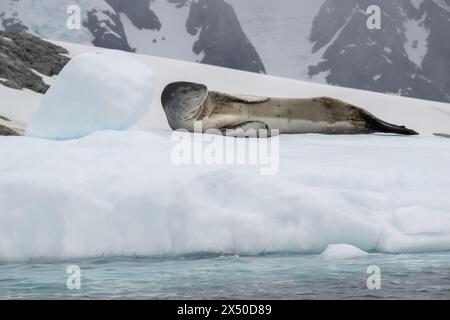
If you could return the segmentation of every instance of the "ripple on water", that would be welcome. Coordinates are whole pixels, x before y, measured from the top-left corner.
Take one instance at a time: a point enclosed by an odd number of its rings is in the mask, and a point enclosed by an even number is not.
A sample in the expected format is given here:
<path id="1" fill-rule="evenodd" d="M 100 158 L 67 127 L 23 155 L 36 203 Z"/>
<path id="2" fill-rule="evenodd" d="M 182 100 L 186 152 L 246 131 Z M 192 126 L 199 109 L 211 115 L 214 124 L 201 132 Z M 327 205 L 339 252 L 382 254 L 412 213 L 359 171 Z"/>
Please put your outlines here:
<path id="1" fill-rule="evenodd" d="M 21 299 L 90 299 L 95 298 L 118 299 L 229 299 L 419 299 L 450 299 L 450 253 L 435 253 L 433 254 L 414 254 L 404 255 L 376 254 L 366 257 L 340 261 L 324 261 L 316 255 L 278 254 L 254 256 L 232 256 L 208 254 L 202 254 L 179 257 L 104 257 L 76 261 L 12 263 L 0 263 L 0 299 L 16 298 Z M 74 264 L 80 266 L 82 273 L 82 288 L 78 292 L 66 289 L 66 267 Z M 381 270 L 382 290 L 367 290 L 367 266 L 378 265 Z"/>

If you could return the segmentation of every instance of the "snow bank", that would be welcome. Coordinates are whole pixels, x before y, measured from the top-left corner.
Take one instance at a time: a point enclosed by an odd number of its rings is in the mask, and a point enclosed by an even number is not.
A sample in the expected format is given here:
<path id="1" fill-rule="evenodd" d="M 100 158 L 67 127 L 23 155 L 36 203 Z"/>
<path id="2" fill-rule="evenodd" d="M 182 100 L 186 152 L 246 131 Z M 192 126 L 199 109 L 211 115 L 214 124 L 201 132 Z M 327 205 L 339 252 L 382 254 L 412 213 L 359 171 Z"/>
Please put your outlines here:
<path id="1" fill-rule="evenodd" d="M 18 137 L 0 139 L 0 260 L 7 261 L 40 258 L 60 259 L 104 255 L 144 255 L 183 254 L 204 251 L 237 254 L 284 251 L 321 253 L 329 244 L 344 243 L 368 251 L 398 253 L 450 250 L 450 139 L 426 136 L 436 132 L 448 133 L 450 125 L 450 106 L 446 104 L 265 76 L 225 69 L 146 56 L 134 55 L 157 75 L 155 86 L 151 87 L 152 81 L 139 83 L 154 89 L 152 108 L 133 128 L 169 128 L 160 103 L 160 93 L 167 83 L 180 80 L 206 83 L 211 89 L 229 92 L 287 97 L 333 96 L 362 106 L 387 121 L 406 125 L 423 133 L 420 137 L 377 136 L 330 136 L 308 135 L 280 136 L 280 174 L 273 176 L 260 176 L 260 168 L 251 166 L 177 166 L 171 162 L 171 131 L 159 130 L 118 132 L 102 131 L 78 140 L 57 141 Z M 77 99 L 93 99 L 89 79 L 85 81 L 73 81 L 63 96 L 65 109 L 54 107 L 55 122 L 43 117 L 43 132 L 53 137 L 70 136 L 65 125 L 80 120 L 77 135 L 83 135 L 109 120 L 114 124 L 114 112 L 87 109 L 98 104 L 86 104 L 76 109 Z M 0 105 L 1 114 L 26 123 L 34 103 L 42 96 L 29 92 L 0 87 L 0 94 L 7 99 Z M 96 78 L 94 87 L 106 85 L 98 78 L 137 75 L 129 69 L 130 57 L 114 59 L 114 67 L 94 75 L 92 70 L 83 70 Z M 101 102 L 126 107 L 130 99 L 122 86 L 136 80 L 128 78 L 112 90 L 101 87 L 108 93 L 99 98 Z M 72 54 L 97 51 L 93 48 L 63 44 Z M 150 75 L 141 64 L 132 62 L 146 75 Z M 109 64 L 98 57 L 96 66 Z M 85 128 L 84 115 L 93 122 Z M 127 60 L 127 64 L 117 63 L 121 59 Z M 127 104 L 117 103 L 127 99 Z"/>
<path id="2" fill-rule="evenodd" d="M 436 137 L 348 136 L 297 135 L 280 137 L 280 172 L 274 176 L 261 176 L 259 168 L 252 166 L 238 166 L 174 165 L 171 160 L 172 143 L 169 130 L 99 132 L 78 140 L 56 141 L 21 137 L 0 138 L 0 236 L 0 260 L 7 261 L 45 257 L 53 259 L 107 255 L 147 255 L 182 254 L 205 251 L 235 254 L 251 254 L 283 251 L 320 253 L 330 244 L 345 243 L 368 251 L 398 253 L 450 250 L 450 140 Z"/>
<path id="3" fill-rule="evenodd" d="M 64 139 L 81 137 L 98 130 L 126 130 L 137 122 L 149 111 L 153 98 L 154 86 L 153 73 L 150 68 L 140 62 L 130 55 L 117 51 L 105 50 L 86 53 L 73 58 L 63 70 L 41 101 L 40 105 L 31 118 L 26 131 L 26 136 L 56 139 Z"/>
<path id="4" fill-rule="evenodd" d="M 206 65 L 173 60 L 143 55 L 133 54 L 133 56 L 151 68 L 157 76 L 153 102 L 149 112 L 132 128 L 141 129 L 149 129 L 153 128 L 170 129 L 166 117 L 161 105 L 160 97 L 163 89 L 170 82 L 179 81 L 198 82 L 206 84 L 210 89 L 225 92 L 261 96 L 270 95 L 276 97 L 315 97 L 328 96 L 344 100 L 359 106 L 363 107 L 380 118 L 390 123 L 401 124 L 413 129 L 423 135 L 433 135 L 433 133 L 450 133 L 450 104 L 408 98 L 366 91 L 294 80 L 269 76 Z M 61 42 L 53 42 L 56 44 L 67 48 L 72 56 L 83 53 L 99 50 L 91 47 L 71 44 Z"/>
<path id="5" fill-rule="evenodd" d="M 325 250 L 320 256 L 323 260 L 342 260 L 358 258 L 364 257 L 368 256 L 368 253 L 354 246 L 346 244 L 335 244 L 333 245 L 329 245 Z"/>
<path id="6" fill-rule="evenodd" d="M 130 54 L 151 69 L 156 74 L 153 98 L 149 112 L 136 124 L 131 128 L 142 129 L 158 128 L 163 129 L 170 129 L 166 117 L 161 105 L 160 96 L 163 89 L 169 82 L 180 81 L 200 82 L 207 85 L 212 90 L 241 94 L 256 95 L 263 96 L 268 95 L 282 97 L 307 97 L 330 96 L 361 106 L 386 121 L 398 124 L 403 124 L 417 131 L 422 135 L 433 135 L 433 133 L 449 133 L 450 123 L 450 104 L 408 98 L 340 87 L 274 77 L 205 65 L 135 54 Z M 7 88 L 6 103 L 0 103 L 0 114 L 26 124 L 30 118 L 30 114 L 40 103 L 42 95 Z M 99 51 L 98 48 L 60 42 L 53 42 L 70 50 L 70 56 L 74 57 L 80 54 Z M 0 95 L 3 99 L 2 85 L 0 86 Z"/>
<path id="7" fill-rule="evenodd" d="M 31 115 L 42 97 L 42 95 L 33 91 L 26 89 L 19 90 L 0 85 L 0 95 L 1 99 L 0 106 L 0 115 L 19 122 L 23 123 L 24 128 Z"/>

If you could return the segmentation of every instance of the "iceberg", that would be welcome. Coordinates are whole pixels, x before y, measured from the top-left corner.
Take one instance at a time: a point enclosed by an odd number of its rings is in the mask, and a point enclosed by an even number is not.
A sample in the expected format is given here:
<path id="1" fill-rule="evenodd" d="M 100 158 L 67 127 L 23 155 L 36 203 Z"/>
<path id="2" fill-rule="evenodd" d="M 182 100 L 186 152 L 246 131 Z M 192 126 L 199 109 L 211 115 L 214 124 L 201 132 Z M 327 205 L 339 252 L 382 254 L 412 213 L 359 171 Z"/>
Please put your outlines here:
<path id="1" fill-rule="evenodd" d="M 322 253 L 331 244 L 349 244 L 367 252 L 386 253 L 412 253 L 450 250 L 450 176 L 448 172 L 450 153 L 450 140 L 434 137 L 338 136 L 301 135 L 280 136 L 280 169 L 277 175 L 263 176 L 256 165 L 178 165 L 171 160 L 171 153 L 177 142 L 171 140 L 172 133 L 167 130 L 152 129 L 147 131 L 101 131 L 79 139 L 60 141 L 22 137 L 0 138 L 0 178 L 0 262 L 45 258 L 64 259 L 104 256 L 145 256 L 178 255 L 207 252 L 244 255 L 275 252 Z M 231 143 L 234 138 L 220 137 Z"/>
<path id="2" fill-rule="evenodd" d="M 264 76 L 232 70 L 147 56 L 133 55 L 157 74 L 159 78 L 153 79 L 145 66 L 125 55 L 108 51 L 98 55 L 94 53 L 77 57 L 71 63 L 84 58 L 88 64 L 97 63 L 93 69 L 85 71 L 98 80 L 84 78 L 86 83 L 57 81 L 60 87 L 53 107 L 62 106 L 61 110 L 55 110 L 54 121 L 38 111 L 29 130 L 57 139 L 84 135 L 103 127 L 111 130 L 98 131 L 82 138 L 59 141 L 26 137 L 0 137 L 0 261 L 27 261 L 41 258 L 54 260 L 103 256 L 160 256 L 210 252 L 237 255 L 284 252 L 321 254 L 330 244 L 347 244 L 372 253 L 418 253 L 450 250 L 450 139 L 433 136 L 434 132 L 447 133 L 450 126 L 449 105 L 370 92 Z M 205 164 L 177 164 L 172 157 L 177 145 L 173 137 L 190 139 L 195 135 L 170 131 L 159 97 L 165 84 L 179 80 L 204 83 L 215 90 L 261 96 L 270 92 L 272 96 L 291 97 L 331 96 L 363 106 L 392 122 L 401 122 L 418 129 L 422 136 L 363 135 L 359 136 L 283 135 L 279 137 L 278 170 L 276 175 L 262 175 L 260 167 L 251 165 Z M 0 87 L 0 93 L 7 103 L 1 106 L 4 115 L 15 120 L 28 121 L 28 112 L 40 95 Z M 106 119 L 116 115 L 111 106 L 128 108 L 128 102 L 145 109 L 153 93 L 152 106 L 146 116 L 126 131 L 115 130 L 129 124 L 133 113 L 128 109 L 125 124 L 116 118 L 105 126 Z M 87 84 L 91 82 L 106 95 L 102 109 L 88 108 L 97 104 L 72 103 L 73 99 L 88 99 L 87 94 L 95 94 Z M 115 83 L 116 90 L 106 90 L 100 80 L 102 76 L 131 77 Z M 99 51 L 95 48 L 70 45 L 72 53 Z M 84 111 L 90 114 L 85 119 L 98 118 L 87 126 L 81 120 Z M 137 88 L 133 94 L 139 102 L 135 104 L 124 88 Z M 227 146 L 236 142 L 232 137 L 217 137 Z M 125 64 L 105 60 L 115 54 Z M 201 147 L 193 143 L 193 153 L 203 155 Z M 45 96 L 41 107 L 48 106 L 51 91 Z M 79 121 L 76 133 L 69 132 L 75 120 Z M 63 78 L 81 74 L 80 65 L 73 75 L 62 73 Z M 131 64 L 140 69 L 129 73 Z M 132 108 L 139 114 L 141 108 Z M 66 85 L 68 93 L 61 91 Z M 99 67 L 102 72 L 92 72 Z"/>
<path id="3" fill-rule="evenodd" d="M 354 246 L 346 244 L 331 244 L 333 245 L 328 245 L 324 252 L 319 256 L 324 260 L 345 260 L 349 259 L 360 258 L 368 256 L 368 253 Z"/>
<path id="4" fill-rule="evenodd" d="M 39 106 L 32 116 L 25 133 L 26 136 L 61 140 L 82 137 L 100 130 L 126 130 L 136 123 L 149 111 L 153 98 L 155 86 L 153 70 L 129 54 L 112 50 L 95 51 L 78 55 L 69 62 L 57 78 L 55 82 L 44 96 Z"/>

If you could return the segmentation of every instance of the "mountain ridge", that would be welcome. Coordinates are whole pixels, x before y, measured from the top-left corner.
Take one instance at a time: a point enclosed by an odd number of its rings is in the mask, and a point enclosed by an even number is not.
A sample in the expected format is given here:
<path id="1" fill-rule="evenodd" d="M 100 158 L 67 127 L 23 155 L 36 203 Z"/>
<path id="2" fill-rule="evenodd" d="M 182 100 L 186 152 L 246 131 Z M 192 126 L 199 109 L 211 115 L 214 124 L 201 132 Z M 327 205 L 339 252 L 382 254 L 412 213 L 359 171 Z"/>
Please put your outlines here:
<path id="1" fill-rule="evenodd" d="M 0 28 L 16 31 L 27 31 L 48 39 L 92 45 L 175 59 L 209 64 L 241 70 L 321 83 L 444 102 L 450 102 L 450 42 L 446 33 L 450 28 L 450 0 L 385 1 L 381 0 L 314 0 L 308 1 L 286 0 L 279 2 L 267 0 L 136 0 L 132 2 L 121 0 L 49 0 L 37 2 L 30 0 L 6 0 L 0 4 Z M 83 28 L 77 31 L 66 31 L 64 25 L 67 18 L 66 6 L 75 3 L 83 9 Z M 369 5 L 378 5 L 382 10 L 382 30 L 369 30 L 366 26 L 367 15 L 366 10 Z"/>
<path id="2" fill-rule="evenodd" d="M 192 61 L 260 73 L 265 73 L 265 68 L 257 52 L 241 27 L 233 7 L 223 0 L 135 0 L 131 2 L 126 0 L 48 0 L 37 3 L 32 0 L 10 0 L 0 4 L 0 29 L 12 32 L 28 32 L 48 39 L 85 44 L 92 44 L 99 47 L 163 56 L 183 60 Z M 82 30 L 68 30 L 65 25 L 68 17 L 67 6 L 76 4 L 80 7 L 82 14 Z M 131 44 L 130 39 L 134 33 L 138 35 L 134 37 L 135 43 Z M 34 9 L 38 13 L 32 16 L 29 12 Z M 53 20 L 47 19 L 48 15 L 56 18 Z M 175 33 L 172 26 L 179 26 Z"/>
<path id="3" fill-rule="evenodd" d="M 309 77 L 324 73 L 328 84 L 381 92 L 396 93 L 404 96 L 450 102 L 450 74 L 441 70 L 449 70 L 450 42 L 446 40 L 442 32 L 450 29 L 450 10 L 438 10 L 438 1 L 423 1 L 417 8 L 411 1 L 353 0 L 345 1 L 327 0 L 314 20 L 310 39 L 314 43 L 313 53 L 323 49 L 322 61 L 309 67 Z M 381 6 L 383 14 L 390 18 L 382 18 L 382 30 L 370 30 L 364 26 L 367 19 L 366 8 L 373 4 Z M 439 24 L 435 19 L 441 15 L 446 15 Z"/>

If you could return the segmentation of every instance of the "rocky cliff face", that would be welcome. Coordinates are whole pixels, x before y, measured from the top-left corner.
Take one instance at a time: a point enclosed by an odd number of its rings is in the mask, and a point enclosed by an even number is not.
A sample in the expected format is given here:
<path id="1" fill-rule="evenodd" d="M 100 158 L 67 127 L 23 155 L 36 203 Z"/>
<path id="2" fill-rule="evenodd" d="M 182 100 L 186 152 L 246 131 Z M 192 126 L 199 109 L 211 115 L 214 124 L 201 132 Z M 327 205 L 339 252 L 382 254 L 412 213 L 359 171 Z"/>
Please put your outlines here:
<path id="1" fill-rule="evenodd" d="M 23 135 L 24 130 L 23 129 L 19 129 L 15 127 L 11 120 L 5 117 L 0 115 L 0 136 L 16 136 Z"/>
<path id="2" fill-rule="evenodd" d="M 150 8 L 150 0 L 136 0 L 132 1 L 126 0 L 105 0 L 105 3 L 110 6 L 103 6 L 98 5 L 87 10 L 87 18 L 84 25 L 90 32 L 93 36 L 92 44 L 99 47 L 135 52 L 137 48 L 132 48 L 129 43 L 123 24 L 121 14 L 126 15 L 136 29 L 143 30 L 160 30 L 161 24 L 156 14 Z"/>
<path id="3" fill-rule="evenodd" d="M 133 52 L 136 50 L 130 47 L 119 15 L 116 11 L 107 9 L 92 8 L 91 10 L 87 11 L 87 19 L 83 22 L 83 26 L 89 30 L 93 37 L 92 43 L 94 46 L 125 51 Z"/>
<path id="4" fill-rule="evenodd" d="M 314 43 L 313 52 L 321 54 L 322 62 L 309 68 L 309 75 L 314 76 L 320 73 L 325 73 L 327 83 L 343 86 L 387 93 L 394 93 L 412 97 L 450 102 L 450 74 L 443 70 L 449 70 L 450 42 L 444 34 L 450 27 L 450 8 L 448 0 L 423 1 L 415 5 L 410 1 L 397 0 L 393 1 L 373 0 L 327 0 L 313 23 L 310 40 Z M 381 30 L 371 30 L 365 25 L 368 18 L 366 11 L 369 6 L 376 4 L 382 9 Z"/>
<path id="5" fill-rule="evenodd" d="M 191 5 L 190 12 L 186 25 L 187 29 L 190 34 L 199 36 L 193 47 L 194 53 L 198 54 L 203 53 L 202 63 L 261 73 L 265 73 L 265 69 L 255 49 L 243 31 L 236 15 L 232 7 L 224 1 L 220 0 L 201 0 Z"/>
<path id="6" fill-rule="evenodd" d="M 67 50 L 29 34 L 22 32 L 21 33 L 0 31 L 0 86 L 5 86 L 14 89 L 29 89 L 39 93 L 45 93 L 50 86 L 44 82 L 43 76 L 51 77 L 58 74 L 70 59 L 66 56 Z M 24 124 L 10 119 L 0 114 L 0 136 L 7 136 L 22 135 L 24 131 Z M 4 101 L 0 95 L 0 108 L 3 103 L 11 103 L 11 101 Z"/>
<path id="7" fill-rule="evenodd" d="M 435 1 L 424 1 L 415 13 L 417 19 L 423 20 L 423 25 L 429 32 L 427 40 L 428 50 L 421 64 L 421 73 L 425 79 L 430 79 L 434 85 L 446 94 L 446 98 L 441 101 L 450 102 L 450 38 L 449 34 L 450 26 L 450 0 L 437 0 Z M 422 92 L 417 95 L 422 98 L 437 100 L 436 98 L 427 92 Z"/>
<path id="8" fill-rule="evenodd" d="M 63 54 L 69 53 L 65 49 L 42 40 L 30 34 L 0 31 L 0 84 L 16 89 L 26 88 L 41 93 L 45 93 L 49 86 L 44 81 L 40 74 L 50 77 L 59 73 L 64 66 L 70 59 Z"/>
<path id="9" fill-rule="evenodd" d="M 150 5 L 150 0 L 136 0 L 132 1 L 126 0 L 105 0 L 117 13 L 124 13 L 131 21 L 136 28 L 141 29 L 156 30 L 160 30 L 161 24 L 158 17 L 155 12 L 151 10 Z"/>

